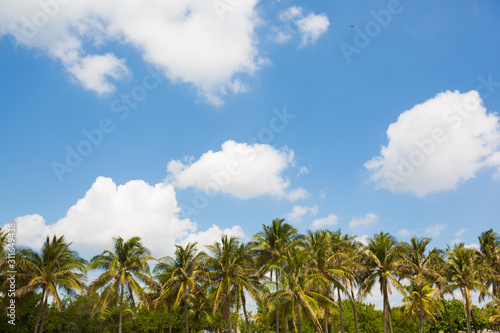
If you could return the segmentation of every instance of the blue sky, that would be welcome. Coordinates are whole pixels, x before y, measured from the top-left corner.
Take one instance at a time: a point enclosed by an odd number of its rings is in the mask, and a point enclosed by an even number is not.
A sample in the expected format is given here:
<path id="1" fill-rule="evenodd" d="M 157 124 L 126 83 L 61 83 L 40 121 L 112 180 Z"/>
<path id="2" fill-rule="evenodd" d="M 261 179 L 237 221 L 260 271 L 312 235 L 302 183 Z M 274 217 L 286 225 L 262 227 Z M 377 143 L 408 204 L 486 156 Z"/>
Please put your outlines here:
<path id="1" fill-rule="evenodd" d="M 172 253 L 173 243 L 212 242 L 224 232 L 248 239 L 274 218 L 285 218 L 302 232 L 319 225 L 339 229 L 362 238 L 384 230 L 406 241 L 413 235 L 432 237 L 434 246 L 441 247 L 460 241 L 475 247 L 479 233 L 499 224 L 500 131 L 497 113 L 500 103 L 500 4 L 496 1 L 460 1 L 452 3 L 431 1 L 338 1 L 334 3 L 234 1 L 180 1 L 175 6 L 152 0 L 138 7 L 132 0 L 110 5 L 94 1 L 44 1 L 28 5 L 18 0 L 0 4 L 1 110 L 0 117 L 0 222 L 18 221 L 18 242 L 37 247 L 46 234 L 63 233 L 86 256 L 99 252 L 111 244 L 111 236 L 140 234 L 158 256 Z M 235 172 L 217 183 L 213 177 L 231 169 Z M 66 158 L 79 150 L 85 156 Z M 94 144 L 84 133 L 93 133 Z"/>

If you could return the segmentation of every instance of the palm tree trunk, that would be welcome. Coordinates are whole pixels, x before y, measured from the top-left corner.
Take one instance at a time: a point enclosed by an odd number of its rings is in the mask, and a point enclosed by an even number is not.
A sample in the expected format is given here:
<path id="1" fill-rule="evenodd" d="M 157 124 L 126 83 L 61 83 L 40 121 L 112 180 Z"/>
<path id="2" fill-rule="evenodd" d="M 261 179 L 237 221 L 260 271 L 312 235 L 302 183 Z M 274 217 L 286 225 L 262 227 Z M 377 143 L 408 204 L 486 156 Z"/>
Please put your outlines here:
<path id="1" fill-rule="evenodd" d="M 232 333 L 232 324 L 231 319 L 230 302 L 230 296 L 229 293 L 226 297 L 227 309 L 228 315 L 228 319 L 229 333 Z"/>
<path id="2" fill-rule="evenodd" d="M 119 321 L 119 325 L 118 332 L 121 333 L 122 333 L 122 329 L 123 311 L 123 303 L 124 291 L 124 287 L 123 283 L 121 283 L 120 300 L 120 310 Z"/>
<path id="3" fill-rule="evenodd" d="M 446 302 L 445 302 L 444 298 L 445 297 L 441 298 L 441 299 L 447 319 L 449 325 L 450 333 L 454 333 L 453 326 L 452 326 L 448 311 L 447 310 Z"/>
<path id="4" fill-rule="evenodd" d="M 299 333 L 302 333 L 301 318 L 300 310 L 300 306 L 298 302 L 296 302 L 296 308 L 298 320 L 298 329 Z"/>
<path id="5" fill-rule="evenodd" d="M 475 333 L 479 332 L 477 331 L 477 327 L 475 319 L 473 314 L 472 307 L 470 313 L 472 321 L 472 322 L 474 329 Z"/>
<path id="6" fill-rule="evenodd" d="M 424 331 L 423 311 L 423 300 L 422 289 L 422 285 L 420 282 L 419 287 L 419 297 L 420 307 L 419 311 L 420 323 L 420 333 L 423 333 Z"/>
<path id="7" fill-rule="evenodd" d="M 242 301 L 242 305 L 245 318 L 246 325 L 247 327 L 247 331 L 248 333 L 252 333 L 248 315 L 246 308 L 246 299 L 243 292 L 241 297 Z"/>
<path id="8" fill-rule="evenodd" d="M 387 333 L 386 325 L 387 317 L 387 299 L 386 301 L 387 296 L 385 287 L 383 287 L 383 332 L 386 333 Z"/>
<path id="9" fill-rule="evenodd" d="M 285 324 L 285 333 L 288 333 L 289 330 L 288 325 L 288 314 L 286 313 L 284 318 Z"/>
<path id="10" fill-rule="evenodd" d="M 470 333 L 471 333 L 470 313 L 469 303 L 469 299 L 468 290 L 466 289 L 464 289 L 465 303 L 467 324 L 467 332 Z"/>
<path id="11" fill-rule="evenodd" d="M 41 320 L 39 333 L 42 333 L 43 331 L 44 322 L 46 314 L 48 301 L 48 295 L 49 293 L 47 289 L 46 291 L 45 299 L 44 303 L 42 316 Z"/>
<path id="12" fill-rule="evenodd" d="M 355 326 L 356 333 L 359 333 L 359 328 L 357 316 L 356 303 L 354 296 L 354 294 L 352 286 L 351 287 L 351 294 L 353 307 L 353 311 Z"/>
<path id="13" fill-rule="evenodd" d="M 276 310 L 276 333 L 279 333 L 279 307 L 277 307 Z M 279 291 L 278 290 L 278 273 L 275 269 L 275 292 Z"/>
<path id="14" fill-rule="evenodd" d="M 341 333 L 344 333 L 343 313 L 342 308 L 342 303 L 341 299 L 340 288 L 337 288 L 338 295 L 338 299 L 340 322 L 340 327 Z"/>
<path id="15" fill-rule="evenodd" d="M 391 308 L 389 303 L 388 294 L 389 294 L 388 287 L 388 282 L 386 282 L 385 284 L 386 292 L 385 290 L 387 297 L 386 295 L 387 311 L 387 316 L 389 327 L 389 329 L 390 333 L 393 333 L 392 323 L 391 316 L 392 318 L 391 312 Z"/>
<path id="16" fill-rule="evenodd" d="M 185 332 L 188 333 L 189 333 L 189 329 L 188 312 L 187 295 L 186 295 L 184 299 L 184 309 L 185 315 L 184 313 L 185 321 Z"/>
<path id="17" fill-rule="evenodd" d="M 42 289 L 42 293 L 41 298 L 39 303 L 39 307 L 37 313 L 36 322 L 35 326 L 34 333 L 37 333 L 38 331 L 38 330 L 40 319 L 41 314 L 44 302 L 46 288 L 45 285 Z"/>
<path id="18" fill-rule="evenodd" d="M 324 323 L 324 329 L 325 333 L 328 333 L 328 320 L 326 306 L 325 308 Z"/>

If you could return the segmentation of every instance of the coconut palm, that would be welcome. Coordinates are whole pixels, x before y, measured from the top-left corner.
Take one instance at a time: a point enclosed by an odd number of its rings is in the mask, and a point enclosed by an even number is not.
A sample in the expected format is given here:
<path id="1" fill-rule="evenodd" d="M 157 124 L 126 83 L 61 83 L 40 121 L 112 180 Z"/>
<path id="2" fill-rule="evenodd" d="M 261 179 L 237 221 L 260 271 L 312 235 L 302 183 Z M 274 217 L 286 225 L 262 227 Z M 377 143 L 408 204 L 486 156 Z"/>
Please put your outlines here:
<path id="1" fill-rule="evenodd" d="M 314 232 L 309 231 L 306 236 L 306 240 L 304 243 L 304 250 L 309 253 L 311 260 L 311 271 L 321 275 L 330 282 L 324 286 L 323 290 L 317 290 L 333 301 L 335 287 L 340 295 L 340 290 L 345 290 L 342 281 L 347 273 L 343 270 L 344 259 L 343 254 L 340 250 L 335 248 L 336 244 L 331 234 L 325 230 L 318 230 Z M 323 308 L 325 331 L 328 331 L 329 317 L 332 313 L 332 302 L 320 302 Z M 335 308 L 339 309 L 341 328 L 341 332 L 343 333 L 343 323 L 340 296 L 339 299 L 339 305 Z"/>
<path id="2" fill-rule="evenodd" d="M 156 307 L 162 304 L 166 304 L 166 307 L 168 319 L 169 333 L 172 333 L 171 311 L 176 298 L 175 290 L 169 290 L 169 292 L 165 292 L 163 296 L 160 298 L 162 288 L 169 279 L 171 279 L 174 269 L 172 269 L 170 265 L 164 263 L 162 259 L 160 259 L 158 264 L 155 267 L 153 271 L 154 274 L 153 279 L 153 284 L 149 286 L 153 293 L 152 299 L 154 299 L 153 304 Z"/>
<path id="3" fill-rule="evenodd" d="M 67 294 L 72 295 L 77 291 L 83 292 L 85 285 L 85 277 L 84 273 L 86 268 L 87 262 L 78 255 L 78 253 L 70 249 L 71 243 L 66 243 L 64 236 L 58 238 L 55 236 L 51 239 L 47 236 L 42 248 L 39 252 L 29 248 L 22 248 L 19 252 L 19 259 L 20 277 L 30 282 L 20 288 L 15 292 L 19 295 L 41 288 L 42 292 L 35 323 L 35 333 L 43 331 L 44 322 L 47 309 L 48 298 L 51 294 L 56 302 L 59 311 L 61 308 L 61 300 L 59 296 L 59 291 L 64 290 Z"/>
<path id="4" fill-rule="evenodd" d="M 271 266 L 278 265 L 287 249 L 292 246 L 294 242 L 299 240 L 297 230 L 288 223 L 284 223 L 284 219 L 274 219 L 269 227 L 263 224 L 263 230 L 257 234 L 254 238 L 255 249 L 259 264 L 263 269 L 261 273 L 270 272 L 271 274 L 271 281 L 274 273 L 275 279 L 275 288 L 278 288 L 278 274 L 277 270 L 270 269 Z M 276 309 L 276 333 L 279 333 L 279 309 Z"/>
<path id="5" fill-rule="evenodd" d="M 124 301 L 125 293 L 129 296 L 133 307 L 134 303 L 134 296 L 138 297 L 147 307 L 149 304 L 148 296 L 140 282 L 151 285 L 153 282 L 148 262 L 155 259 L 150 256 L 150 252 L 147 248 L 143 246 L 139 237 L 133 237 L 126 241 L 119 237 L 113 239 L 114 251 L 106 250 L 100 254 L 93 257 L 89 266 L 89 270 L 98 270 L 105 271 L 91 284 L 91 294 L 99 293 L 98 299 L 91 313 L 102 312 L 109 306 L 118 303 L 120 308 L 118 332 L 122 332 Z"/>
<path id="6" fill-rule="evenodd" d="M 424 333 L 424 314 L 425 310 L 423 297 L 427 294 L 423 292 L 423 286 L 426 285 L 426 281 L 437 278 L 438 274 L 434 269 L 433 260 L 434 262 L 436 253 L 427 254 L 426 251 L 427 247 L 431 240 L 430 238 L 418 238 L 413 236 L 408 244 L 407 242 L 401 242 L 402 252 L 402 259 L 401 269 L 404 275 L 412 281 L 411 287 L 415 286 L 418 288 L 418 292 L 412 293 L 409 299 L 412 300 L 414 296 L 420 296 L 418 310 L 419 308 L 420 333 Z"/>
<path id="7" fill-rule="evenodd" d="M 329 246 L 331 253 L 328 263 L 332 276 L 331 280 L 337 290 L 337 294 L 340 326 L 341 333 L 345 332 L 344 331 L 343 315 L 341 293 L 345 293 L 349 298 L 353 306 L 353 312 L 356 332 L 359 333 L 355 300 L 354 293 L 354 288 L 357 284 L 356 277 L 363 269 L 360 260 L 360 255 L 359 251 L 362 244 L 354 239 L 356 238 L 347 234 L 342 234 L 341 230 L 336 231 L 329 231 Z"/>
<path id="8" fill-rule="evenodd" d="M 438 289 L 438 293 L 440 297 L 441 304 L 443 307 L 448 324 L 450 333 L 454 333 L 453 327 L 451 321 L 445 300 L 444 295 L 447 293 L 452 293 L 452 291 L 446 288 L 451 280 L 451 273 L 444 257 L 445 252 L 439 249 L 434 248 L 432 252 L 435 254 L 434 259 L 432 265 L 435 271 L 438 275 L 432 282 Z"/>
<path id="9" fill-rule="evenodd" d="M 231 311 L 232 303 L 232 294 L 241 299 L 241 296 L 245 290 L 258 299 L 257 289 L 255 285 L 255 281 L 252 277 L 253 268 L 251 264 L 254 260 L 247 245 L 243 244 L 235 237 L 230 237 L 223 235 L 220 241 L 215 242 L 213 245 L 206 246 L 210 254 L 204 254 L 207 270 L 206 274 L 213 289 L 217 290 L 214 299 L 214 303 L 213 312 L 222 307 L 224 319 L 230 333 L 232 333 Z M 248 316 L 246 316 L 247 327 L 249 325 Z"/>
<path id="10" fill-rule="evenodd" d="M 447 260 L 447 268 L 449 272 L 450 283 L 443 288 L 447 291 L 451 291 L 459 289 L 462 295 L 465 305 L 465 309 L 467 324 L 467 329 L 468 333 L 471 333 L 471 326 L 470 317 L 472 306 L 470 295 L 470 291 L 477 291 L 489 294 L 489 292 L 481 281 L 483 272 L 487 271 L 487 267 L 480 260 L 480 254 L 477 250 L 465 247 L 463 243 L 461 243 L 451 248 L 449 246 L 446 252 Z"/>
<path id="11" fill-rule="evenodd" d="M 488 290 L 491 286 L 492 294 L 497 296 L 500 291 L 500 235 L 495 232 L 491 229 L 481 233 L 479 237 L 478 237 L 480 245 L 480 252 L 484 263 L 488 265 L 490 269 L 488 273 L 485 277 L 485 283 Z M 483 293 L 482 297 L 483 299 L 485 295 Z"/>
<path id="12" fill-rule="evenodd" d="M 362 296 L 370 294 L 373 287 L 378 279 L 380 290 L 383 297 L 383 327 L 384 333 L 386 333 L 386 323 L 389 322 L 389 329 L 391 333 L 393 332 L 391 318 L 391 308 L 389 302 L 389 296 L 391 293 L 391 284 L 398 289 L 404 294 L 403 288 L 399 282 L 396 275 L 400 267 L 402 251 L 398 244 L 397 240 L 391 235 L 387 233 L 380 232 L 379 234 L 375 234 L 370 240 L 364 251 L 366 255 L 366 263 L 368 271 L 363 278 L 364 282 L 360 291 Z"/>
<path id="13" fill-rule="evenodd" d="M 500 321 L 500 299 L 497 297 L 493 297 L 493 300 L 489 302 L 486 306 L 484 310 L 490 317 L 489 318 L 489 322 L 493 325 L 498 324 Z"/>
<path id="14" fill-rule="evenodd" d="M 165 281 L 162 286 L 159 297 L 155 301 L 156 303 L 167 301 L 167 308 L 169 308 L 168 301 L 172 299 L 172 295 L 175 295 L 174 306 L 179 306 L 182 300 L 184 307 L 185 333 L 189 333 L 188 304 L 188 298 L 190 293 L 195 290 L 197 281 L 202 274 L 202 254 L 197 252 L 196 247 L 197 243 L 189 243 L 184 247 L 177 244 L 174 258 L 170 257 L 165 257 L 160 259 L 160 263 L 155 267 L 156 277 Z M 170 311 L 169 313 L 169 323 L 170 321 Z M 171 327 L 170 322 L 168 327 Z"/>
<path id="15" fill-rule="evenodd" d="M 293 246 L 287 250 L 284 256 L 283 267 L 275 267 L 280 273 L 280 288 L 271 295 L 274 303 L 284 305 L 288 303 L 287 307 L 292 309 L 293 322 L 296 329 L 299 333 L 302 333 L 302 324 L 301 313 L 304 312 L 309 318 L 315 327 L 317 331 L 322 332 L 323 330 L 318 319 L 320 312 L 319 302 L 335 305 L 334 301 L 318 292 L 318 290 L 325 290 L 331 282 L 321 274 L 314 272 L 311 267 L 311 258 L 309 252 L 297 246 Z"/>
<path id="16" fill-rule="evenodd" d="M 410 285 L 405 287 L 406 291 L 407 297 L 404 297 L 403 304 L 404 317 L 407 322 L 417 316 L 426 318 L 427 321 L 435 320 L 435 314 L 439 313 L 438 301 L 441 297 L 437 294 L 438 288 L 433 288 L 431 284 L 427 283 L 422 285 L 417 283 L 415 279 Z"/>

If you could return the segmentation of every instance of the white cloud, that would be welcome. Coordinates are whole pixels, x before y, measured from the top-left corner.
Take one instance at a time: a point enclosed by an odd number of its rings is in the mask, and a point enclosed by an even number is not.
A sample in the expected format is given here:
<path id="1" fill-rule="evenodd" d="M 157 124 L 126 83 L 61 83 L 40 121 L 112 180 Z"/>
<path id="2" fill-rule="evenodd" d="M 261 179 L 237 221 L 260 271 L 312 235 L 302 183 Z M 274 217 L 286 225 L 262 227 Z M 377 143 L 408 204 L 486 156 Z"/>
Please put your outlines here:
<path id="1" fill-rule="evenodd" d="M 298 189 L 292 190 L 290 191 L 287 196 L 288 200 L 292 201 L 292 202 L 300 199 L 304 199 L 308 197 L 308 192 L 304 189 L 301 187 L 296 188 Z"/>
<path id="2" fill-rule="evenodd" d="M 466 228 L 462 228 L 454 233 L 454 235 L 457 237 L 450 242 L 453 244 L 457 244 L 462 242 L 462 238 L 461 238 L 464 233 L 468 231 L 468 229 Z"/>
<path id="3" fill-rule="evenodd" d="M 124 69 L 124 60 L 104 50 L 109 46 L 118 43 L 133 47 L 140 53 L 145 61 L 161 69 L 170 80 L 192 84 L 206 100 L 219 105 L 228 90 L 236 93 L 245 90 L 233 89 L 239 73 L 254 73 L 265 61 L 258 56 L 257 39 L 254 30 L 259 21 L 256 11 L 257 0 L 240 1 L 236 6 L 229 5 L 229 10 L 222 13 L 217 1 L 193 0 L 166 1 L 158 0 L 127 0 L 117 1 L 79 0 L 30 1 L 26 0 L 5 0 L 0 2 L 0 35 L 12 34 L 19 45 L 39 50 L 60 61 L 72 76 L 87 88 L 101 93 L 113 91 L 114 85 L 108 81 L 109 77 L 116 79 Z M 92 59 L 91 64 L 84 59 Z"/>
<path id="4" fill-rule="evenodd" d="M 304 167 L 301 167 L 298 173 L 298 175 L 302 175 L 305 174 L 305 175 L 309 174 L 310 171 L 309 170 L 307 167 L 303 166 Z"/>
<path id="5" fill-rule="evenodd" d="M 232 141 L 226 141 L 222 146 L 222 150 L 215 152 L 211 150 L 205 153 L 196 161 L 185 164 L 177 159 L 168 163 L 167 169 L 169 174 L 166 180 L 181 189 L 192 187 L 204 191 L 209 198 L 218 193 L 227 193 L 243 199 L 247 199 L 265 195 L 280 197 L 286 197 L 292 201 L 306 197 L 307 193 L 303 188 L 289 189 L 290 182 L 283 175 L 284 170 L 293 163 L 294 153 L 286 148 L 280 150 L 265 144 L 253 144 L 239 143 Z"/>
<path id="6" fill-rule="evenodd" d="M 475 249 L 476 250 L 480 250 L 480 245 L 476 243 L 472 243 L 470 244 L 465 244 L 464 246 L 467 248 Z"/>
<path id="7" fill-rule="evenodd" d="M 182 241 L 178 243 L 183 246 L 187 245 L 189 243 L 197 242 L 197 249 L 200 251 L 205 251 L 205 245 L 211 245 L 217 241 L 219 241 L 223 235 L 233 236 L 237 237 L 241 240 L 245 240 L 245 234 L 243 230 L 240 226 L 235 226 L 222 230 L 218 225 L 213 225 L 205 231 L 194 233 L 191 234 Z"/>
<path id="8" fill-rule="evenodd" d="M 359 236 L 355 236 L 355 239 L 360 242 L 364 245 L 368 245 L 370 237 L 367 235 L 363 235 Z"/>
<path id="9" fill-rule="evenodd" d="M 97 55 L 87 56 L 81 59 L 79 63 L 74 65 L 67 70 L 75 76 L 75 78 L 83 84 L 85 88 L 101 93 L 115 92 L 115 86 L 107 81 L 107 76 L 117 79 L 128 73 L 128 68 L 124 65 L 125 61 L 117 59 L 114 55 L 109 53 L 104 55 Z"/>
<path id="10" fill-rule="evenodd" d="M 278 18 L 280 21 L 287 22 L 299 18 L 303 17 L 302 11 L 303 12 L 302 8 L 297 6 L 292 6 L 282 11 L 278 14 Z"/>
<path id="11" fill-rule="evenodd" d="M 367 213 L 366 216 L 358 218 L 354 218 L 350 221 L 349 226 L 351 228 L 361 227 L 365 227 L 373 224 L 379 220 L 379 218 L 376 214 L 372 213 Z"/>
<path id="12" fill-rule="evenodd" d="M 446 229 L 447 227 L 447 225 L 441 223 L 437 223 L 427 227 L 424 229 L 424 233 L 432 237 L 437 237 L 441 234 L 442 230 Z"/>
<path id="13" fill-rule="evenodd" d="M 292 212 L 285 214 L 285 218 L 291 222 L 301 222 L 303 217 L 307 215 L 312 216 L 316 216 L 318 212 L 319 207 L 317 206 L 312 206 L 310 207 L 297 205 L 292 208 Z"/>
<path id="14" fill-rule="evenodd" d="M 418 196 L 423 196 L 427 193 L 453 189 L 460 183 L 475 176 L 476 172 L 486 166 L 500 166 L 499 150 L 500 142 L 499 119 L 496 114 L 488 114 L 482 104 L 482 100 L 476 90 L 465 93 L 447 91 L 402 113 L 396 122 L 390 125 L 387 131 L 388 145 L 382 147 L 380 155 L 365 163 L 365 166 L 370 173 L 370 179 L 375 182 L 377 187 L 389 190 L 396 193 L 401 192 L 413 193 Z"/>
<path id="15" fill-rule="evenodd" d="M 408 229 L 404 228 L 402 229 L 401 229 L 397 232 L 397 236 L 402 237 L 407 237 L 411 235 L 412 233 Z"/>
<path id="16" fill-rule="evenodd" d="M 311 229 L 315 230 L 323 228 L 327 226 L 332 226 L 337 224 L 339 219 L 337 215 L 333 214 L 330 214 L 326 217 L 322 218 L 313 220 L 313 222 L 311 225 Z"/>
<path id="17" fill-rule="evenodd" d="M 292 6 L 278 13 L 278 18 L 282 23 L 282 27 L 273 26 L 271 29 L 271 33 L 275 42 L 279 44 L 285 44 L 292 38 L 294 34 L 299 34 L 301 38 L 301 42 L 298 47 L 304 47 L 308 45 L 313 44 L 327 31 L 330 24 L 329 20 L 326 14 L 323 13 L 318 15 L 313 13 L 311 13 L 306 16 L 303 15 L 302 7 Z"/>
<path id="18" fill-rule="evenodd" d="M 111 247 L 112 237 L 120 236 L 125 239 L 135 236 L 140 236 L 144 244 L 152 250 L 153 254 L 158 256 L 169 255 L 173 253 L 174 245 L 197 230 L 197 224 L 187 219 L 180 219 L 175 190 L 172 185 L 159 184 L 152 186 L 143 181 L 137 180 L 130 181 L 123 185 L 117 186 L 110 178 L 98 177 L 90 189 L 78 202 L 69 209 L 64 217 L 53 224 L 48 224 L 40 215 L 29 215 L 15 219 L 18 225 L 18 243 L 24 245 L 28 245 L 34 248 L 39 248 L 47 235 L 64 235 L 67 240 L 72 242 L 76 250 L 83 251 L 91 251 L 100 252 Z"/>
<path id="19" fill-rule="evenodd" d="M 307 16 L 297 21 L 296 21 L 299 31 L 301 35 L 301 42 L 300 46 L 303 47 L 315 43 L 320 36 L 326 32 L 330 23 L 326 14 L 316 15 L 312 13 Z"/>

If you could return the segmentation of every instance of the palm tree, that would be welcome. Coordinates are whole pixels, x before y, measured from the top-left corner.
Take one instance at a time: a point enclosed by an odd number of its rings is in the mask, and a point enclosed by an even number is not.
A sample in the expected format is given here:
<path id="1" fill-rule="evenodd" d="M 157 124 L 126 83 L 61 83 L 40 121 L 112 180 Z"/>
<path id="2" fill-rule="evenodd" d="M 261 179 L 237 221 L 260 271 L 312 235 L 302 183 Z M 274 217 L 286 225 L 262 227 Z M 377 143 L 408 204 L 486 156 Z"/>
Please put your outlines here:
<path id="1" fill-rule="evenodd" d="M 171 329 L 170 318 L 170 312 L 169 307 L 171 303 L 169 301 L 174 294 L 175 299 L 172 305 L 178 306 L 182 300 L 184 307 L 185 333 L 189 333 L 188 306 L 188 299 L 190 292 L 194 291 L 198 279 L 202 274 L 201 265 L 202 254 L 198 253 L 196 247 L 197 243 L 189 243 L 184 247 L 176 245 L 175 258 L 167 257 L 161 258 L 159 263 L 154 270 L 157 273 L 156 277 L 165 280 L 161 288 L 160 295 L 155 301 L 156 303 L 166 301 L 169 314 L 169 326 Z"/>
<path id="2" fill-rule="evenodd" d="M 119 303 L 120 310 L 118 332 L 122 333 L 122 329 L 124 302 L 125 293 L 127 293 L 133 305 L 134 301 L 134 295 L 144 302 L 147 307 L 149 303 L 147 294 L 139 283 L 141 282 L 149 284 L 153 283 L 148 262 L 155 259 L 150 256 L 150 251 L 143 246 L 139 237 L 133 237 L 126 241 L 119 237 L 113 239 L 114 251 L 106 250 L 100 254 L 93 257 L 89 266 L 89 270 L 100 270 L 105 271 L 91 284 L 91 293 L 100 293 L 92 312 L 94 313 L 98 311 L 102 313 L 109 305 Z"/>
<path id="3" fill-rule="evenodd" d="M 339 293 L 339 304 L 337 307 L 339 310 L 341 326 L 341 332 L 343 333 L 343 324 L 340 295 L 340 290 L 346 290 L 340 281 L 347 275 L 343 270 L 342 253 L 336 249 L 331 241 L 334 237 L 327 230 L 317 230 L 314 232 L 308 231 L 304 245 L 304 249 L 309 253 L 311 260 L 311 271 L 321 275 L 329 281 L 320 292 L 333 300 L 335 287 Z M 324 316 L 325 332 L 328 332 L 329 316 L 331 314 L 332 302 L 322 302 Z"/>
<path id="4" fill-rule="evenodd" d="M 480 260 L 480 253 L 476 250 L 470 248 L 466 248 L 462 242 L 452 248 L 448 247 L 446 252 L 447 258 L 447 268 L 449 271 L 450 283 L 445 287 L 445 291 L 451 291 L 459 289 L 464 299 L 468 333 L 471 333 L 471 328 L 470 317 L 472 306 L 470 296 L 470 292 L 476 290 L 488 294 L 490 294 L 482 282 L 482 273 L 487 271 L 487 267 Z"/>
<path id="5" fill-rule="evenodd" d="M 229 237 L 223 234 L 222 239 L 207 247 L 211 255 L 204 254 L 204 259 L 206 263 L 208 280 L 216 292 L 214 299 L 214 313 L 218 308 L 222 307 L 226 324 L 230 333 L 232 333 L 231 310 L 232 303 L 231 298 L 231 294 L 235 294 L 235 296 L 240 298 L 244 291 L 249 292 L 253 297 L 258 298 L 257 289 L 255 285 L 255 281 L 252 277 L 253 266 L 248 264 L 254 260 L 247 245 L 243 244 L 235 237 Z M 248 316 L 246 316 L 247 328 L 249 325 Z M 244 311 L 246 312 L 246 305 Z"/>
<path id="6" fill-rule="evenodd" d="M 287 249 L 292 246 L 295 241 L 299 240 L 297 230 L 288 223 L 284 223 L 284 219 L 274 219 L 269 227 L 263 224 L 263 230 L 254 236 L 254 242 L 256 246 L 256 254 L 259 261 L 259 266 L 263 268 L 262 273 L 270 271 L 272 281 L 273 271 L 275 276 L 275 288 L 278 288 L 278 281 L 277 270 L 270 269 L 271 266 L 278 265 Z M 279 333 L 279 309 L 276 309 L 276 333 Z"/>
<path id="7" fill-rule="evenodd" d="M 495 232 L 491 229 L 490 229 L 480 234 L 478 238 L 480 243 L 480 250 L 481 256 L 485 264 L 486 264 L 490 267 L 489 274 L 485 278 L 486 286 L 487 288 L 492 287 L 492 294 L 496 296 L 500 291 L 499 286 L 500 288 L 500 236 Z M 482 295 L 484 299 L 485 295 Z"/>
<path id="8" fill-rule="evenodd" d="M 172 271 L 171 266 L 164 263 L 160 259 L 159 263 L 155 267 L 153 271 L 154 274 L 153 279 L 153 284 L 149 286 L 153 294 L 151 298 L 154 299 L 153 305 L 156 307 L 164 302 L 166 305 L 168 319 L 169 333 L 172 333 L 171 311 L 176 298 L 176 294 L 174 290 L 170 292 L 166 293 L 160 298 L 160 294 L 164 285 L 172 276 Z"/>
<path id="9" fill-rule="evenodd" d="M 450 333 L 454 333 L 454 332 L 450 317 L 445 300 L 444 295 L 451 292 L 445 288 L 451 280 L 451 274 L 446 263 L 444 256 L 445 252 L 440 249 L 435 248 L 430 252 L 434 254 L 433 255 L 432 265 L 433 269 L 437 274 L 437 277 L 431 278 L 429 282 L 436 286 L 438 289 L 437 293 L 440 297 L 439 298 L 443 307 L 448 324 Z"/>
<path id="10" fill-rule="evenodd" d="M 113 332 L 116 332 L 119 326 L 120 316 L 120 307 L 118 306 L 114 306 L 110 308 L 107 307 L 99 316 L 103 321 L 103 326 L 105 327 L 109 325 L 113 328 Z M 129 318 L 133 318 L 134 314 L 134 312 L 129 307 L 123 309 L 123 319 Z"/>
<path id="11" fill-rule="evenodd" d="M 425 309 L 423 296 L 426 295 L 423 291 L 423 287 L 429 279 L 435 279 L 438 275 L 433 268 L 433 261 L 435 257 L 435 253 L 428 255 L 426 253 L 426 249 L 431 240 L 430 238 L 418 238 L 414 236 L 411 238 L 410 243 L 402 242 L 401 245 L 403 252 L 401 269 L 402 269 L 404 275 L 409 278 L 418 289 L 417 293 L 413 294 L 409 297 L 420 296 L 418 310 L 419 308 L 420 333 L 424 333 L 424 313 Z"/>
<path id="12" fill-rule="evenodd" d="M 498 323 L 496 322 L 500 322 L 500 299 L 497 297 L 493 297 L 492 301 L 488 303 L 484 310 L 489 316 L 490 314 L 489 321 L 492 325 L 494 325 Z"/>
<path id="13" fill-rule="evenodd" d="M 292 246 L 285 254 L 283 267 L 279 267 L 273 268 L 280 271 L 281 282 L 280 282 L 281 288 L 270 295 L 277 307 L 285 305 L 292 310 L 293 322 L 296 329 L 299 333 L 302 333 L 302 327 L 301 312 L 305 312 L 315 327 L 318 332 L 324 332 L 318 319 L 320 312 L 318 302 L 330 303 L 332 305 L 336 304 L 332 300 L 316 291 L 323 290 L 329 285 L 330 281 L 320 274 L 313 272 L 310 265 L 311 261 L 310 253 L 298 246 Z"/>
<path id="14" fill-rule="evenodd" d="M 78 291 L 82 292 L 85 287 L 85 277 L 84 273 L 86 268 L 87 262 L 78 255 L 78 253 L 70 249 L 71 243 L 66 243 L 63 236 L 58 238 L 55 236 L 51 239 L 47 236 L 40 253 L 30 248 L 22 248 L 19 252 L 19 256 L 20 278 L 26 278 L 29 282 L 20 288 L 15 292 L 19 295 L 41 288 L 42 292 L 35 323 L 35 333 L 43 331 L 44 322 L 47 309 L 48 298 L 51 294 L 55 300 L 59 310 L 61 309 L 61 300 L 59 296 L 59 290 L 63 290 L 70 295 Z"/>
<path id="15" fill-rule="evenodd" d="M 389 296 L 391 293 L 390 285 L 392 284 L 404 294 L 404 290 L 396 278 L 396 274 L 399 270 L 401 259 L 401 250 L 396 239 L 391 234 L 381 232 L 374 235 L 370 240 L 365 249 L 366 259 L 366 264 L 369 270 L 365 275 L 363 285 L 360 291 L 362 296 L 366 295 L 370 293 L 377 279 L 379 283 L 381 292 L 383 296 L 383 325 L 384 333 L 386 333 L 386 322 L 389 321 L 389 329 L 391 333 L 393 332 L 391 318 L 391 308 L 389 302 Z"/>
<path id="16" fill-rule="evenodd" d="M 420 319 L 422 315 L 428 320 L 435 320 L 434 314 L 439 313 L 439 309 L 437 301 L 441 298 L 437 295 L 438 288 L 433 288 L 431 284 L 427 283 L 420 285 L 416 281 L 412 281 L 410 285 L 405 287 L 408 296 L 404 298 L 404 303 L 402 308 L 404 312 L 404 317 L 406 321 L 408 321 L 418 315 Z"/>

